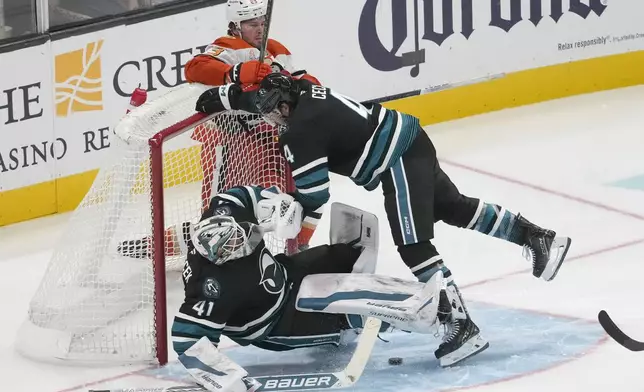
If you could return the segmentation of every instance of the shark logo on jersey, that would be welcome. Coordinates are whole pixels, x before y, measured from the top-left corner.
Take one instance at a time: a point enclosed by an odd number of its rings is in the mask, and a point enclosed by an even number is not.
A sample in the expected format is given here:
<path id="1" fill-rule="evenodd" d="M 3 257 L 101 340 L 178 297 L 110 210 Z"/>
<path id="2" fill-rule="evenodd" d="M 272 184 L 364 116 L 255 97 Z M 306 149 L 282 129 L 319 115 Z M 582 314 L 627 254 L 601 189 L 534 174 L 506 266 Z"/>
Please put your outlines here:
<path id="1" fill-rule="evenodd" d="M 264 249 L 259 259 L 259 265 L 261 273 L 261 278 L 259 284 L 263 286 L 266 291 L 271 294 L 279 294 L 284 290 L 285 282 L 284 274 L 281 268 L 270 254 Z"/>
<path id="2" fill-rule="evenodd" d="M 221 289 L 219 284 L 217 280 L 213 278 L 207 278 L 204 282 L 203 286 L 203 290 L 204 294 L 207 298 L 214 299 L 215 299 L 219 298 Z"/>

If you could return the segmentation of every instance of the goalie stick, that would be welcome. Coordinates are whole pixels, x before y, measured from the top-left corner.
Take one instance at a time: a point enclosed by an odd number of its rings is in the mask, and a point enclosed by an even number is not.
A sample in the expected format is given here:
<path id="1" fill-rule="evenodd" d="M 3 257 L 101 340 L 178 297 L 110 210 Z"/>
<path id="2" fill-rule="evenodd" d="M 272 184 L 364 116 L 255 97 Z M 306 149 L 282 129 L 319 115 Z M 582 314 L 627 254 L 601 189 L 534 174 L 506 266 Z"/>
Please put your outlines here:
<path id="1" fill-rule="evenodd" d="M 252 377 L 262 385 L 255 392 L 270 391 L 276 391 L 283 392 L 288 391 L 321 390 L 344 388 L 354 385 L 360 378 L 368 362 L 382 324 L 379 319 L 369 317 L 366 321 L 355 350 L 349 362 L 345 368 L 336 372 L 304 373 L 305 374 L 261 376 Z M 92 390 L 88 392 L 208 392 L 208 390 L 198 385 L 184 386 L 149 388 L 135 388 Z"/>
<path id="2" fill-rule="evenodd" d="M 618 343 L 624 347 L 632 351 L 644 351 L 644 343 L 633 339 L 626 335 L 613 321 L 605 310 L 601 310 L 598 315 L 598 320 L 600 324 L 609 336 Z"/>

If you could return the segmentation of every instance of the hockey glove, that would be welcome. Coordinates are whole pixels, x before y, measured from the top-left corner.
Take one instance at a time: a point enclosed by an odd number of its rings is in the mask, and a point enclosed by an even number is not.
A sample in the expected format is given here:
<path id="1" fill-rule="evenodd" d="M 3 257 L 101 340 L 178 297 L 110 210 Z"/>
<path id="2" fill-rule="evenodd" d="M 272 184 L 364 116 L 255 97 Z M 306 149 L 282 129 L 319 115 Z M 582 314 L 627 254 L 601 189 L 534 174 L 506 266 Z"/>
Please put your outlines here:
<path id="1" fill-rule="evenodd" d="M 256 60 L 245 62 L 234 65 L 228 72 L 228 78 L 231 82 L 241 84 L 258 84 L 265 77 L 273 71 L 270 65 Z"/>
<path id="2" fill-rule="evenodd" d="M 239 85 L 233 84 L 228 84 L 226 85 L 210 89 L 201 94 L 196 104 L 196 111 L 208 114 L 213 114 L 228 110 L 237 110 L 240 106 L 240 98 L 242 93 L 242 89 Z"/>
<path id="3" fill-rule="evenodd" d="M 300 231 L 301 227 L 303 211 L 301 204 L 295 200 L 291 195 L 285 193 L 281 193 L 277 187 L 271 187 L 262 191 L 261 195 L 264 199 L 257 202 L 257 217 L 259 225 L 266 231 L 274 232 L 275 237 L 283 239 L 294 239 Z"/>

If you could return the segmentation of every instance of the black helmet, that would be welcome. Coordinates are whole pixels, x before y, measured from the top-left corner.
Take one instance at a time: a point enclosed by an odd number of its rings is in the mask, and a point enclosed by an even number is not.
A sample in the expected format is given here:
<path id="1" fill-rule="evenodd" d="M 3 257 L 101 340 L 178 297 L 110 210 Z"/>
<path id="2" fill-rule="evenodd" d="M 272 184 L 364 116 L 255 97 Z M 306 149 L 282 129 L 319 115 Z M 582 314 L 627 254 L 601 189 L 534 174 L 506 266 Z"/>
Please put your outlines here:
<path id="1" fill-rule="evenodd" d="M 261 81 L 257 94 L 255 104 L 258 111 L 262 114 L 267 114 L 273 112 L 281 102 L 286 102 L 292 105 L 296 103 L 299 93 L 299 88 L 296 82 L 289 76 L 279 73 L 271 73 Z"/>

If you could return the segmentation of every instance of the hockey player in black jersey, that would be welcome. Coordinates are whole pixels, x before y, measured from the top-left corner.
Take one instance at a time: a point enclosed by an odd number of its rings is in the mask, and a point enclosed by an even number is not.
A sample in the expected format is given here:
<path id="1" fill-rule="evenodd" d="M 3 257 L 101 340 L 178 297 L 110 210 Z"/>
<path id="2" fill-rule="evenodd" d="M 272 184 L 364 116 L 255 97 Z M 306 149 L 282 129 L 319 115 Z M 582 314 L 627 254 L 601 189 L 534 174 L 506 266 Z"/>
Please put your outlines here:
<path id="1" fill-rule="evenodd" d="M 434 236 L 434 223 L 440 221 L 455 226 L 473 230 L 523 246 L 532 262 L 534 276 L 549 281 L 555 277 L 566 255 L 571 242 L 568 237 L 557 237 L 554 231 L 542 228 L 500 206 L 461 194 L 439 165 L 433 144 L 415 117 L 385 108 L 378 104 L 362 104 L 331 89 L 295 80 L 284 74 L 271 74 L 261 82 L 254 108 L 240 108 L 241 89 L 234 84 L 206 91 L 195 105 L 198 111 L 212 113 L 230 109 L 242 109 L 261 112 L 268 120 L 284 125 L 287 129 L 280 137 L 282 153 L 291 166 L 297 190 L 295 197 L 305 207 L 303 227 L 315 225 L 320 218 L 322 206 L 329 200 L 329 172 L 349 177 L 357 185 L 371 191 L 382 185 L 385 208 L 394 241 L 404 262 L 421 282 L 427 282 L 437 271 L 442 271 L 449 284 L 447 292 L 452 309 L 445 309 L 441 321 L 446 327 L 444 341 L 435 352 L 443 366 L 450 366 L 487 348 L 489 344 L 480 336 L 479 329 L 471 319 L 450 271 L 431 241 Z"/>
<path id="2" fill-rule="evenodd" d="M 179 354 L 179 360 L 201 385 L 220 392 L 247 391 L 242 382 L 253 384 L 244 371 L 216 348 L 223 334 L 242 346 L 252 345 L 265 349 L 276 351 L 323 345 L 338 345 L 352 340 L 363 327 L 363 320 L 372 317 L 382 320 L 380 332 L 393 327 L 411 332 L 434 334 L 438 303 L 444 283 L 441 273 L 428 284 L 367 273 L 375 270 L 378 240 L 378 222 L 375 216 L 358 209 L 336 203 L 332 208 L 330 244 L 311 248 L 292 256 L 274 255 L 265 247 L 262 237 L 269 230 L 278 238 L 294 238 L 300 230 L 302 206 L 291 197 L 274 189 L 245 186 L 230 189 L 215 196 L 199 222 L 192 224 L 186 262 L 183 271 L 185 299 L 174 319 L 171 331 L 174 350 Z M 214 369 L 204 371 L 206 365 Z M 194 366 L 196 360 L 202 364 Z"/>

